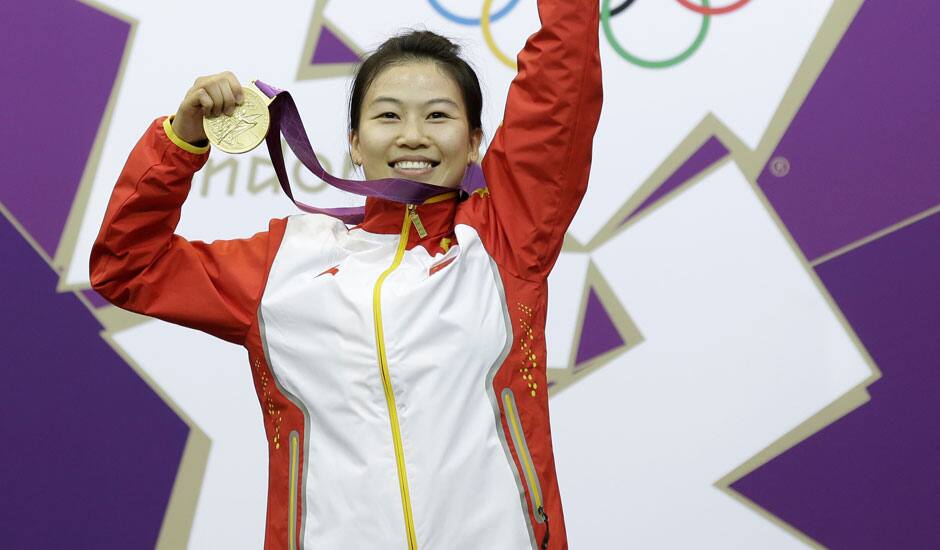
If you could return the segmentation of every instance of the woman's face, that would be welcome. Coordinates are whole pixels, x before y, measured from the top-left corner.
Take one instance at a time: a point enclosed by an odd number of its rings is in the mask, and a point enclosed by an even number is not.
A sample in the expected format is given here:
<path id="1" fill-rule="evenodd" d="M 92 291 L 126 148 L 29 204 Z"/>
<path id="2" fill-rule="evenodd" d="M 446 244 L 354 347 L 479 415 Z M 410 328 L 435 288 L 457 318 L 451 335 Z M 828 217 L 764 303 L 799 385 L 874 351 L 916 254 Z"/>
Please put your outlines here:
<path id="1" fill-rule="evenodd" d="M 458 188 L 468 165 L 478 160 L 482 130 L 470 131 L 462 94 L 456 82 L 432 61 L 414 61 L 389 66 L 375 78 L 363 99 L 358 131 L 350 132 L 351 155 L 354 162 L 362 165 L 366 179 L 405 178 L 448 188 Z"/>

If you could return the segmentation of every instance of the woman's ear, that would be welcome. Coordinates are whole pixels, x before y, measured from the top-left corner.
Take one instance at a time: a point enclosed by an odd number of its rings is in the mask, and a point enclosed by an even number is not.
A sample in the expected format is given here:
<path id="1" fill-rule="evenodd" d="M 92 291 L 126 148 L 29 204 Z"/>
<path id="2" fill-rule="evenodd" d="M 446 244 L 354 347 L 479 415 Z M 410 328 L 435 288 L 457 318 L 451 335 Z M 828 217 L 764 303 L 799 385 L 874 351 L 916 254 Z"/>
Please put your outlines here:
<path id="1" fill-rule="evenodd" d="M 479 150 L 482 142 L 483 134 L 482 129 L 471 130 L 470 137 L 470 147 L 468 155 L 468 165 L 478 162 L 480 155 Z"/>
<path id="2" fill-rule="evenodd" d="M 351 159 L 354 165 L 358 166 L 362 166 L 362 158 L 358 133 L 354 130 L 350 130 L 348 137 Z"/>

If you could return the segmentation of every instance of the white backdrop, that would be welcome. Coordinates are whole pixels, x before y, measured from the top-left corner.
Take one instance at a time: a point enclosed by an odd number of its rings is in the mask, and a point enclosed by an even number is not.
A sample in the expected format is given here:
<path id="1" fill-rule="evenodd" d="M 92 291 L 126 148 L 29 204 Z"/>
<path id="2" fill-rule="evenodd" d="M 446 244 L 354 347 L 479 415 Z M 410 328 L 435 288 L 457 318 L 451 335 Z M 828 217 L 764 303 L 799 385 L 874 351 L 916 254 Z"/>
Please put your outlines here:
<path id="1" fill-rule="evenodd" d="M 551 400 L 553 438 L 571 548 L 785 548 L 805 546 L 805 540 L 731 495 L 717 482 L 868 378 L 873 371 L 803 258 L 792 244 L 735 153 L 703 173 L 681 191 L 618 232 L 596 238 L 647 185 L 705 119 L 718 120 L 747 152 L 760 148 L 833 1 L 816 0 L 756 0 L 737 12 L 713 18 L 703 47 L 682 64 L 663 70 L 642 69 L 623 60 L 601 36 L 606 95 L 588 194 L 570 230 L 571 243 L 550 280 L 549 367 L 568 369 L 583 324 L 582 297 L 594 269 L 609 286 L 616 306 L 627 314 L 643 339 L 561 390 Z M 336 173 L 346 164 L 346 105 L 349 77 L 297 78 L 310 32 L 325 23 L 367 51 L 401 28 L 429 28 L 460 40 L 484 83 L 486 136 L 493 136 L 513 73 L 490 52 L 479 27 L 458 25 L 437 13 L 426 0 L 281 2 L 271 6 L 247 1 L 146 3 L 112 0 L 96 5 L 135 23 L 103 147 L 64 280 L 68 286 L 87 286 L 87 258 L 115 180 L 132 145 L 154 117 L 172 112 L 196 76 L 232 69 L 243 82 L 256 77 L 293 92 L 316 148 Z M 212 441 L 190 537 L 190 548 L 259 548 L 263 537 L 267 466 L 261 419 L 244 351 L 203 334 L 150 320 L 109 336 Z M 250 235 L 267 227 L 267 219 L 295 212 L 275 185 L 263 148 L 237 158 L 214 151 L 207 170 L 197 176 L 178 231 L 188 238 L 210 240 Z M 670 0 L 638 1 L 611 23 L 621 42 L 638 55 L 664 59 L 682 51 L 695 35 L 702 18 Z M 506 52 L 516 52 L 538 25 L 534 0 L 522 0 L 508 16 L 492 25 L 494 41 Z M 314 184 L 307 176 L 311 189 L 297 198 L 319 205 L 354 204 L 360 200 Z M 462 15 L 479 17 L 482 1 L 440 0 L 440 4 Z M 251 31 L 236 41 L 224 37 L 239 27 Z"/>

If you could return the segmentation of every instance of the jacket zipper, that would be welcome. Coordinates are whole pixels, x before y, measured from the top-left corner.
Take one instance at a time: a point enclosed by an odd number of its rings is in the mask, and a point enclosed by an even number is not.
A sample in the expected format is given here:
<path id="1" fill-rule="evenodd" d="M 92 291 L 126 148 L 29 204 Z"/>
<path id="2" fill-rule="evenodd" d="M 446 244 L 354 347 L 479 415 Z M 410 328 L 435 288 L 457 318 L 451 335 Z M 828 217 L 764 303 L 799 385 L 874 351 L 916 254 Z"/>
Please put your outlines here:
<path id="1" fill-rule="evenodd" d="M 396 254 L 390 267 L 381 274 L 375 284 L 373 295 L 373 308 L 377 353 L 385 394 L 393 439 L 404 518 L 409 550 L 417 550 L 417 546 L 414 523 L 411 506 L 408 481 L 401 435 L 394 395 L 390 379 L 384 339 L 381 306 L 381 292 L 382 286 L 387 277 L 398 268 L 402 261 L 407 243 L 412 222 L 421 235 L 423 228 L 413 205 L 409 205 L 404 218 Z"/>
<path id="2" fill-rule="evenodd" d="M 299 435 L 297 431 L 292 431 L 289 436 L 290 457 L 289 492 L 288 519 L 289 550 L 296 550 L 297 546 L 297 495 L 299 464 Z"/>
<path id="3" fill-rule="evenodd" d="M 418 233 L 419 237 L 423 239 L 426 238 L 428 234 L 416 211 L 416 205 L 408 205 L 407 210 L 409 216 L 414 226 Z"/>
<path id="4" fill-rule="evenodd" d="M 550 535 L 548 514 L 544 511 L 540 483 L 525 438 L 520 416 L 519 416 L 512 390 L 506 387 L 502 392 L 502 397 L 511 433 L 513 444 L 522 466 L 526 484 L 529 489 L 534 515 L 537 522 L 545 524 L 545 531 L 540 545 L 542 549 L 547 549 Z"/>

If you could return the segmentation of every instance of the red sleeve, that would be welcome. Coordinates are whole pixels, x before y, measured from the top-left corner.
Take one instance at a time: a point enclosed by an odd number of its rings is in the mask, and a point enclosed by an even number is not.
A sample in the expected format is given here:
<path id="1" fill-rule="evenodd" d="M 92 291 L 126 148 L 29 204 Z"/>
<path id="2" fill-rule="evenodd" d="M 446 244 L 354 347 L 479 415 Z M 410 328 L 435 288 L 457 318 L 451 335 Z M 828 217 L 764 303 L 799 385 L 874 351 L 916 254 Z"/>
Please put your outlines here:
<path id="1" fill-rule="evenodd" d="M 248 239 L 211 242 L 188 241 L 174 233 L 180 217 L 180 210 L 190 190 L 193 174 L 205 164 L 208 154 L 190 146 L 185 150 L 171 140 L 161 118 L 150 127 L 132 151 L 112 194 L 100 232 L 93 246 L 90 261 L 90 275 L 93 288 L 114 304 L 125 309 L 201 330 L 240 345 L 253 322 L 271 261 L 282 236 L 285 224 L 283 220 L 272 220 L 269 230 Z"/>
<path id="2" fill-rule="evenodd" d="M 538 0 L 541 29 L 530 37 L 518 58 L 518 74 L 510 87 L 502 125 L 496 133 L 483 162 L 483 169 L 500 229 L 518 263 L 519 275 L 527 279 L 547 277 L 561 249 L 565 233 L 586 190 L 590 169 L 593 137 L 599 120 L 602 98 L 602 87 L 598 39 L 599 11 L 597 0 Z"/>

